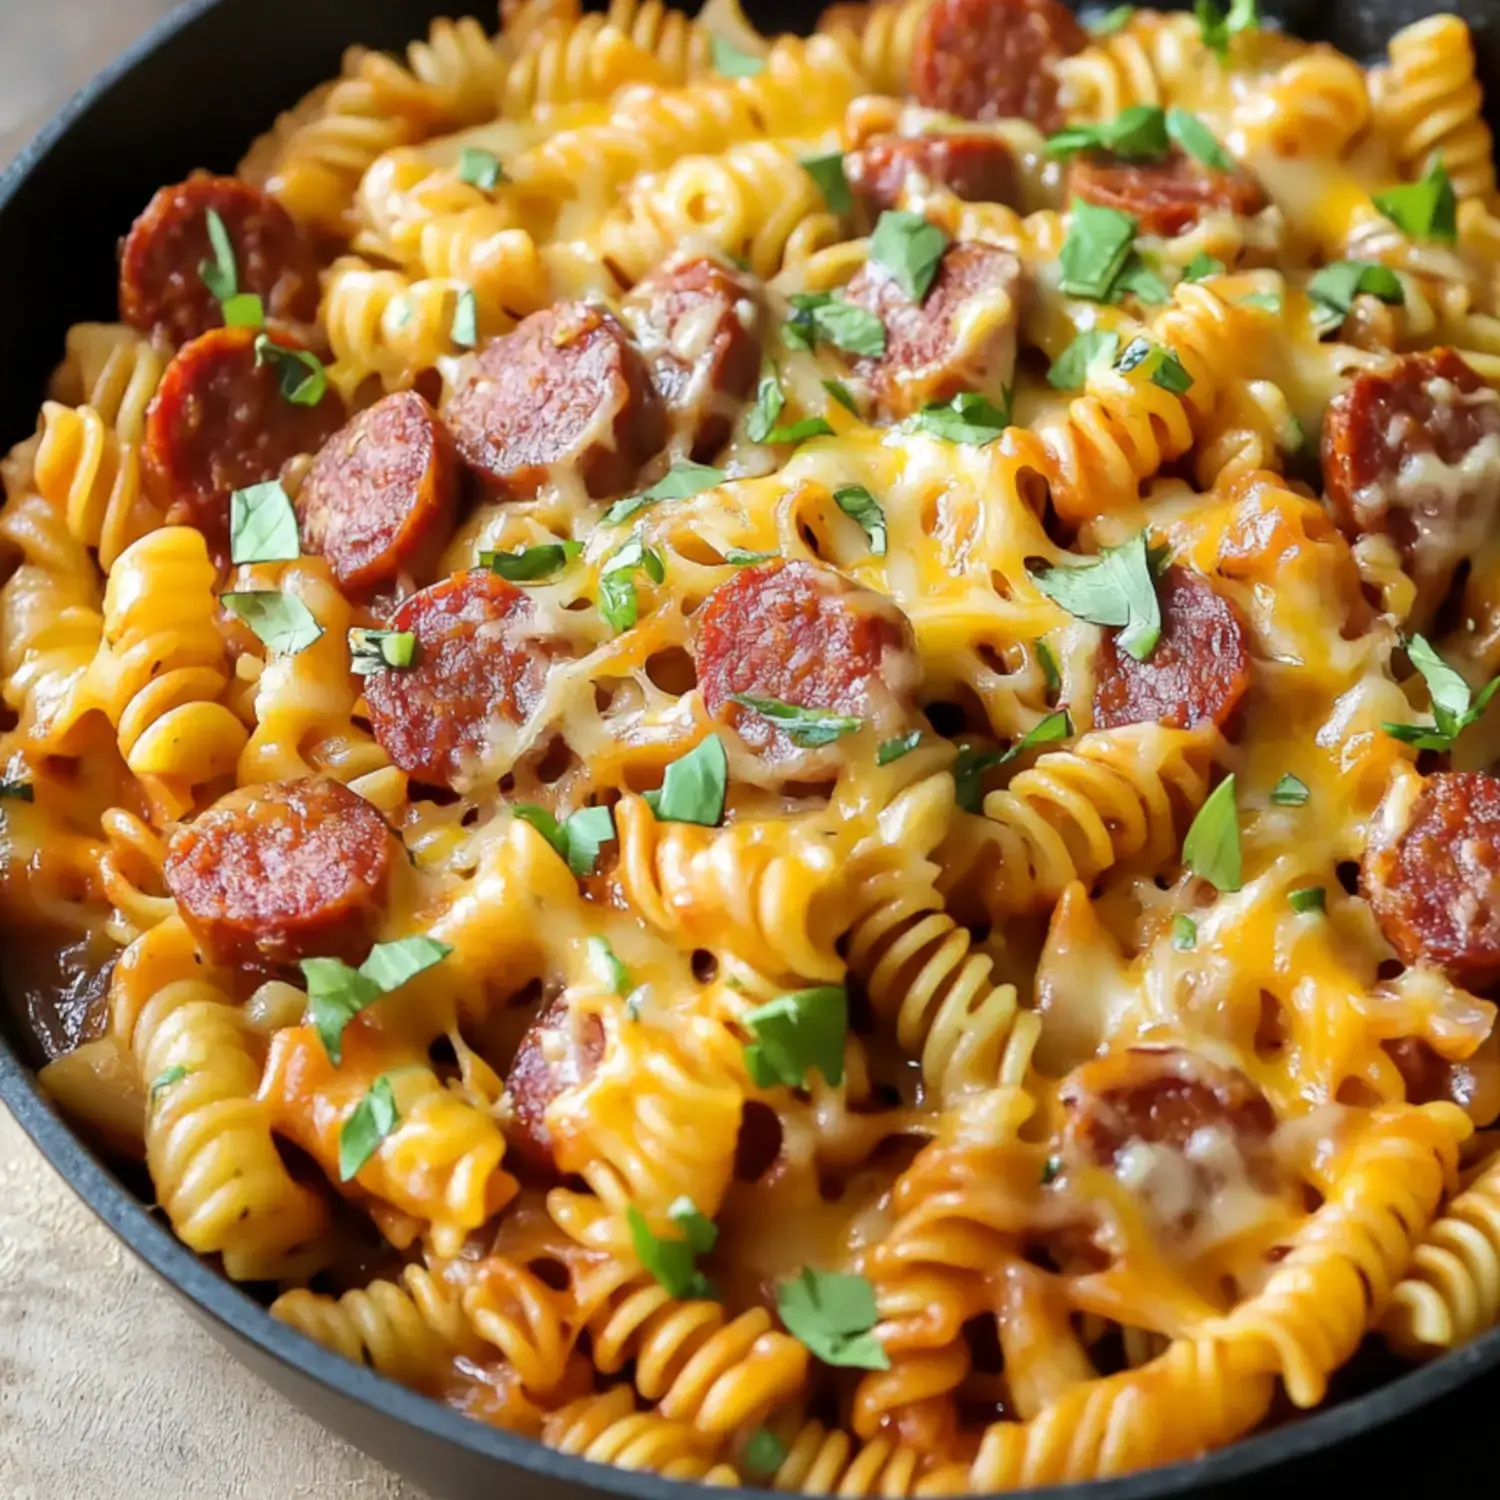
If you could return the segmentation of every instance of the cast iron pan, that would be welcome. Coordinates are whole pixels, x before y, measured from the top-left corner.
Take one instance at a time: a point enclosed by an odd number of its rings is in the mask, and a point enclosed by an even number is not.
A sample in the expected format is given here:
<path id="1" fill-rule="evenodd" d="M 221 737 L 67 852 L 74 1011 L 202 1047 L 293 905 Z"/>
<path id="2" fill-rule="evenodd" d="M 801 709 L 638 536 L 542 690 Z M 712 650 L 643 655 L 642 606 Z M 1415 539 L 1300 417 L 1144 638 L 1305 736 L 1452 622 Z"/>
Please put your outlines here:
<path id="1" fill-rule="evenodd" d="M 74 98 L 0 181 L 0 447 L 29 434 L 69 323 L 116 317 L 114 243 L 157 187 L 200 167 L 230 171 L 250 140 L 307 89 L 337 72 L 343 47 L 357 40 L 383 49 L 405 45 L 437 14 L 494 9 L 491 0 L 192 0 Z M 444 1500 L 493 1500 L 498 1493 L 550 1500 L 606 1493 L 656 1500 L 687 1500 L 686 1487 L 553 1454 L 540 1445 L 471 1421 L 335 1356 L 272 1320 L 260 1304 L 199 1261 L 71 1131 L 39 1093 L 31 1070 L 41 1060 L 19 1017 L 0 997 L 0 1097 L 71 1187 L 163 1280 L 228 1349 L 306 1411 Z M 1500 1403 L 1499 1331 L 1454 1355 L 1408 1373 L 1365 1366 L 1336 1384 L 1332 1406 L 1200 1460 L 1097 1484 L 1047 1491 L 1059 1500 L 1136 1500 L 1155 1495 L 1263 1493 L 1267 1482 L 1391 1494 L 1484 1473 L 1491 1463 L 1491 1413 Z M 1393 30 L 1430 12 L 1423 0 L 1370 0 L 1353 7 L 1322 0 L 1263 0 L 1262 6 L 1300 36 L 1327 39 L 1357 58 L 1373 58 Z M 1500 102 L 1500 0 L 1449 0 L 1473 27 L 1491 108 Z M 767 29 L 807 29 L 815 0 L 750 0 L 748 10 Z"/>

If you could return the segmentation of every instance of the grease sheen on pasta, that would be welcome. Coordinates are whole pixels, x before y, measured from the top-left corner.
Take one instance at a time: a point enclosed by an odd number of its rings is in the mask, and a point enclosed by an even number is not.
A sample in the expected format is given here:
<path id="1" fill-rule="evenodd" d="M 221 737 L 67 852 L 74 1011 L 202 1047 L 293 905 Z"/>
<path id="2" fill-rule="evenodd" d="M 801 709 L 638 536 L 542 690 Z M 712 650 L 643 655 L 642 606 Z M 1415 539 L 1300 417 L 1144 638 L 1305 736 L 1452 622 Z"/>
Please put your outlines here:
<path id="1" fill-rule="evenodd" d="M 1500 1319 L 1495 1002 L 1500 982 L 1500 729 L 1485 711 L 1500 657 L 1500 241 L 1493 154 L 1465 23 L 1437 16 L 1401 31 L 1371 68 L 1265 25 L 1140 10 L 1090 29 L 1053 0 L 885 0 L 832 6 L 809 37 L 763 36 L 720 0 L 691 21 L 657 1 L 524 0 L 496 33 L 475 17 L 440 22 L 399 57 L 352 48 L 340 75 L 279 118 L 231 177 L 194 174 L 124 224 L 119 322 L 75 325 L 34 432 L 3 460 L 1 911 L 54 1098 L 109 1151 L 144 1161 L 172 1229 L 309 1338 L 463 1412 L 585 1458 L 688 1480 L 840 1494 L 949 1494 L 1089 1479 L 1202 1455 L 1361 1378 L 1367 1338 L 1413 1360 L 1443 1355 Z"/>

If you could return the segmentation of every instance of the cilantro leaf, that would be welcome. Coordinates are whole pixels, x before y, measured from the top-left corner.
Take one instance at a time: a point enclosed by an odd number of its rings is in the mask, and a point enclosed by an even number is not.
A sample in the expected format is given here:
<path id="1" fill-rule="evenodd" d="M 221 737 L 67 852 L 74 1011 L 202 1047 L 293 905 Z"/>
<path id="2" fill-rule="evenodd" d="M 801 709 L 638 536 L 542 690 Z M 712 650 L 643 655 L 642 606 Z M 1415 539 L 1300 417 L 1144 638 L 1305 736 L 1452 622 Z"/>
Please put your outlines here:
<path id="1" fill-rule="evenodd" d="M 865 1277 L 804 1268 L 798 1277 L 782 1282 L 778 1288 L 778 1311 L 785 1327 L 813 1354 L 828 1365 L 877 1370 L 890 1369 L 890 1359 L 873 1330 L 879 1317 L 874 1287 Z"/>
<path id="2" fill-rule="evenodd" d="M 1161 634 L 1161 616 L 1144 530 L 1120 546 L 1102 550 L 1097 559 L 1075 566 L 1050 568 L 1043 573 L 1029 575 L 1040 590 L 1075 618 L 1121 630 L 1119 645 L 1139 661 L 1148 660 Z"/>
<path id="3" fill-rule="evenodd" d="M 884 324 L 878 315 L 859 305 L 835 297 L 828 293 L 793 293 L 788 300 L 794 312 L 782 329 L 783 339 L 791 348 L 810 349 L 818 342 L 824 342 L 849 353 L 877 357 L 885 352 L 887 335 Z"/>
<path id="4" fill-rule="evenodd" d="M 870 258 L 887 268 L 912 302 L 922 302 L 935 278 L 949 242 L 947 233 L 918 214 L 903 210 L 886 210 L 880 216 L 870 242 Z"/>
<path id="5" fill-rule="evenodd" d="M 682 1237 L 658 1236 L 638 1208 L 630 1206 L 627 1213 L 634 1251 L 643 1268 L 674 1298 L 702 1300 L 714 1297 L 713 1285 L 695 1268 L 697 1255 L 711 1249 L 717 1238 L 717 1230 L 688 1199 L 677 1199 L 668 1210 L 668 1218 L 684 1230 Z"/>
<path id="6" fill-rule="evenodd" d="M 823 986 L 780 996 L 743 1016 L 743 1023 L 756 1039 L 745 1046 L 745 1060 L 752 1080 L 761 1089 L 782 1085 L 794 1088 L 805 1088 L 807 1073 L 816 1067 L 830 1086 L 839 1087 L 844 1077 L 844 1049 L 848 1028 L 847 994 L 843 986 Z"/>

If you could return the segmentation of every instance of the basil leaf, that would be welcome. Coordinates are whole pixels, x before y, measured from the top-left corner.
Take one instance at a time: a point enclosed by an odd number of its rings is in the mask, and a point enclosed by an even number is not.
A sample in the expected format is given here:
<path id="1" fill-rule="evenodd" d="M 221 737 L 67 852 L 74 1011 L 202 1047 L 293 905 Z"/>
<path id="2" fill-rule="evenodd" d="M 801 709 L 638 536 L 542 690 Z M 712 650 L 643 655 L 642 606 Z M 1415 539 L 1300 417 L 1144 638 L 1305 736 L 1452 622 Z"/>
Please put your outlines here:
<path id="1" fill-rule="evenodd" d="M 924 407 L 910 421 L 911 428 L 951 442 L 983 446 L 1000 437 L 1010 422 L 1010 394 L 1005 392 L 1005 407 L 998 407 L 986 397 L 976 392 L 961 392 L 945 404 L 939 403 Z"/>
<path id="2" fill-rule="evenodd" d="M 599 576 L 599 604 L 601 613 L 617 634 L 633 627 L 638 620 L 638 605 L 634 575 L 637 570 L 643 570 L 658 585 L 665 580 L 665 566 L 658 552 L 644 545 L 639 537 L 633 537 L 618 549 L 604 564 Z"/>
<path id="3" fill-rule="evenodd" d="M 501 578 L 514 582 L 535 581 L 550 577 L 580 555 L 583 549 L 580 542 L 568 540 L 563 542 L 538 544 L 507 552 L 484 550 L 479 555 L 479 564 Z"/>
<path id="4" fill-rule="evenodd" d="M 1245 30 L 1258 29 L 1260 24 L 1256 0 L 1232 0 L 1227 15 L 1211 0 L 1196 0 L 1194 9 L 1199 23 L 1201 40 L 1222 58 L 1226 57 L 1232 37 Z"/>
<path id="5" fill-rule="evenodd" d="M 881 742 L 877 750 L 877 765 L 885 766 L 899 760 L 916 748 L 922 739 L 922 730 L 914 730 L 905 735 L 891 738 Z"/>
<path id="6" fill-rule="evenodd" d="M 825 379 L 820 382 L 824 390 L 837 402 L 854 416 L 859 417 L 859 410 L 854 398 L 845 385 L 836 379 Z M 884 330 L 882 324 L 882 353 L 883 351 Z"/>
<path id="7" fill-rule="evenodd" d="M 1120 342 L 1118 332 L 1097 329 L 1087 329 L 1078 333 L 1049 369 L 1046 380 L 1055 388 L 1065 390 L 1081 389 L 1085 384 L 1087 369 L 1097 361 L 1112 363 L 1118 351 Z"/>
<path id="8" fill-rule="evenodd" d="M 1284 773 L 1270 793 L 1270 801 L 1276 806 L 1301 806 L 1307 803 L 1310 795 L 1309 788 L 1298 778 L 1290 773 Z"/>
<path id="9" fill-rule="evenodd" d="M 1320 913 L 1326 911 L 1326 895 L 1323 887 L 1307 887 L 1290 891 L 1288 899 L 1293 911 L 1299 914 Z"/>
<path id="10" fill-rule="evenodd" d="M 1123 351 L 1116 362 L 1116 368 L 1124 374 L 1141 367 L 1154 384 L 1175 394 L 1181 394 L 1191 388 L 1193 380 L 1174 351 L 1153 343 L 1144 337 L 1136 337 Z"/>
<path id="11" fill-rule="evenodd" d="M 1138 223 L 1133 216 L 1111 208 L 1094 205 L 1075 197 L 1070 206 L 1070 225 L 1059 254 L 1060 288 L 1065 294 L 1098 301 L 1106 300 L 1132 249 Z"/>
<path id="12" fill-rule="evenodd" d="M 269 334 L 262 333 L 257 338 L 254 345 L 256 367 L 271 364 L 278 372 L 282 397 L 294 405 L 317 406 L 327 392 L 327 375 L 321 360 L 311 351 L 287 348 L 275 342 Z"/>
<path id="13" fill-rule="evenodd" d="M 631 1205 L 627 1212 L 633 1247 L 641 1266 L 674 1298 L 702 1300 L 715 1296 L 713 1286 L 696 1268 L 696 1252 L 688 1238 L 670 1238 L 657 1236 L 639 1209 Z"/>
<path id="14" fill-rule="evenodd" d="M 417 641 L 414 633 L 353 627 L 349 630 L 350 670 L 357 675 L 366 676 L 383 671 L 405 669 L 413 666 Z"/>
<path id="15" fill-rule="evenodd" d="M 1185 952 L 1194 950 L 1197 942 L 1197 924 L 1192 918 L 1180 914 L 1173 917 L 1171 943 L 1175 950 Z"/>
<path id="16" fill-rule="evenodd" d="M 461 348 L 474 349 L 479 343 L 477 302 L 473 289 L 463 288 L 458 294 L 450 330 L 450 335 L 454 344 Z"/>
<path id="17" fill-rule="evenodd" d="M 606 510 L 601 519 L 604 524 L 619 524 L 658 501 L 689 498 L 723 483 L 727 477 L 724 470 L 689 462 L 673 464 L 666 475 L 645 491 L 614 503 Z"/>
<path id="18" fill-rule="evenodd" d="M 222 218 L 215 209 L 209 208 L 205 213 L 207 231 L 213 258 L 203 260 L 198 267 L 199 278 L 216 300 L 222 304 L 236 297 L 239 289 L 235 251 Z"/>
<path id="19" fill-rule="evenodd" d="M 1166 113 L 1165 124 L 1166 132 L 1175 143 L 1196 160 L 1212 168 L 1223 171 L 1234 171 L 1236 162 L 1198 117 L 1185 109 L 1174 107 Z"/>
<path id="20" fill-rule="evenodd" d="M 506 179 L 498 157 L 493 153 L 480 147 L 466 147 L 461 152 L 458 164 L 458 176 L 461 181 L 487 192 L 492 192 L 498 184 Z"/>
<path id="21" fill-rule="evenodd" d="M 742 1022 L 756 1040 L 744 1045 L 745 1060 L 752 1081 L 762 1089 L 782 1085 L 794 1088 L 805 1088 L 808 1071 L 816 1068 L 831 1087 L 838 1087 L 844 1078 L 844 1049 L 848 1028 L 847 994 L 843 986 L 824 986 L 782 995 L 746 1014 Z"/>
<path id="22" fill-rule="evenodd" d="M 746 1475 L 756 1479 L 768 1479 L 773 1477 L 785 1462 L 790 1453 L 786 1444 L 769 1429 L 763 1426 L 753 1433 L 742 1450 L 741 1463 Z"/>
<path id="23" fill-rule="evenodd" d="M 243 293 L 222 301 L 221 309 L 226 327 L 259 329 L 264 326 L 265 318 L 263 300 L 258 294 Z"/>
<path id="24" fill-rule="evenodd" d="M 752 566 L 768 561 L 778 556 L 776 552 L 757 552 L 731 546 L 725 553 L 725 562 L 737 567 Z"/>
<path id="25" fill-rule="evenodd" d="M 296 655 L 317 641 L 323 634 L 323 628 L 299 598 L 273 590 L 226 592 L 220 598 L 222 604 L 245 622 L 258 638 L 271 650 L 282 655 Z"/>
<path id="26" fill-rule="evenodd" d="M 819 748 L 860 729 L 864 723 L 861 718 L 835 714 L 826 710 L 806 708 L 776 699 L 742 694 L 730 694 L 730 700 L 757 713 L 775 728 L 785 733 L 794 744 L 804 748 Z"/>
<path id="27" fill-rule="evenodd" d="M 1054 1182 L 1061 1174 L 1063 1167 L 1062 1158 L 1056 1155 L 1050 1155 L 1044 1163 L 1040 1177 L 1041 1186 L 1047 1186 Z"/>
<path id="28" fill-rule="evenodd" d="M 1368 293 L 1389 304 L 1404 304 L 1404 291 L 1398 278 L 1390 268 L 1373 262 L 1355 260 L 1335 262 L 1318 271 L 1307 284 L 1307 293 L 1314 303 L 1314 323 L 1321 336 L 1337 328 L 1349 311 L 1357 294 Z"/>
<path id="29" fill-rule="evenodd" d="M 230 539 L 231 561 L 235 565 L 263 562 L 296 560 L 300 555 L 297 518 L 291 501 L 280 482 L 273 480 L 232 492 L 230 507 Z"/>
<path id="30" fill-rule="evenodd" d="M 1453 243 L 1457 240 L 1457 205 L 1455 191 L 1441 160 L 1437 160 L 1421 181 L 1395 188 L 1386 193 L 1373 195 L 1372 201 L 1377 209 L 1411 237 Z"/>
<path id="31" fill-rule="evenodd" d="M 1035 652 L 1049 690 L 1055 692 L 1061 687 L 1061 681 L 1059 668 L 1051 650 L 1044 641 L 1038 639 L 1035 643 Z"/>
<path id="32" fill-rule="evenodd" d="M 811 349 L 816 342 L 828 343 L 848 353 L 877 357 L 886 351 L 886 330 L 879 316 L 857 304 L 838 299 L 827 293 L 795 293 L 788 299 L 794 314 L 782 327 L 783 339 L 792 348 Z"/>
<path id="33" fill-rule="evenodd" d="M 870 257 L 886 268 L 913 302 L 923 301 L 935 278 L 949 241 L 945 232 L 918 214 L 903 210 L 886 210 L 881 214 L 870 242 Z"/>
<path id="34" fill-rule="evenodd" d="M 152 1082 L 149 1093 L 149 1102 L 153 1107 L 162 1093 L 189 1075 L 190 1070 L 181 1065 L 174 1065 L 161 1072 Z"/>
<path id="35" fill-rule="evenodd" d="M 1117 304 L 1127 295 L 1133 296 L 1146 305 L 1161 305 L 1170 300 L 1170 292 L 1165 282 L 1144 260 L 1136 251 L 1132 250 L 1112 285 L 1108 300 Z"/>
<path id="36" fill-rule="evenodd" d="M 0 799 L 8 799 L 34 803 L 35 799 L 35 789 L 32 783 L 26 782 L 0 782 Z"/>
<path id="37" fill-rule="evenodd" d="M 1200 282 L 1211 276 L 1224 274 L 1227 270 L 1225 263 L 1201 251 L 1196 253 L 1183 270 L 1182 279 L 1188 282 Z"/>
<path id="38" fill-rule="evenodd" d="M 1122 546 L 1102 550 L 1097 559 L 1077 566 L 1055 567 L 1030 577 L 1039 589 L 1072 616 L 1092 623 L 1121 629 L 1119 644 L 1139 661 L 1148 659 L 1160 636 L 1161 618 L 1144 530 Z"/>
<path id="39" fill-rule="evenodd" d="M 632 987 L 628 969 L 614 952 L 611 945 L 603 936 L 589 936 L 587 946 L 590 969 L 598 981 L 617 996 L 624 997 Z"/>
<path id="40" fill-rule="evenodd" d="M 1094 36 L 1106 36 L 1118 31 L 1128 24 L 1136 12 L 1137 7 L 1130 4 L 1122 4 L 1087 22 L 1089 29 Z"/>
<path id="41" fill-rule="evenodd" d="M 806 1267 L 797 1278 L 782 1282 L 778 1288 L 778 1311 L 785 1328 L 818 1358 L 828 1365 L 877 1370 L 890 1369 L 890 1359 L 873 1330 L 879 1317 L 874 1287 L 864 1276 L 824 1272 Z"/>
<path id="42" fill-rule="evenodd" d="M 757 76 L 765 69 L 766 63 L 763 58 L 743 51 L 721 35 L 711 35 L 710 40 L 710 50 L 713 66 L 720 75 L 729 78 L 745 78 Z"/>
<path id="43" fill-rule="evenodd" d="M 1025 751 L 1042 744 L 1059 742 L 1073 733 L 1070 717 L 1065 710 L 1056 710 L 1044 717 L 1024 736 L 1003 750 L 981 751 L 966 746 L 955 760 L 952 770 L 957 805 L 967 812 L 978 814 L 982 808 L 981 779 L 986 773 L 1008 762 Z"/>
<path id="44" fill-rule="evenodd" d="M 1183 844 L 1182 857 L 1184 866 L 1225 894 L 1238 891 L 1242 884 L 1242 867 L 1238 817 L 1235 795 L 1235 776 L 1232 772 L 1210 794 L 1193 820 Z"/>
<path id="45" fill-rule="evenodd" d="M 1282 297 L 1277 293 L 1268 292 L 1264 293 L 1256 292 L 1247 295 L 1241 299 L 1240 305 L 1262 309 L 1277 315 L 1281 314 L 1283 307 Z"/>
<path id="46" fill-rule="evenodd" d="M 602 845 L 616 838 L 612 809 L 600 806 L 581 809 L 560 823 L 547 809 L 535 804 L 517 804 L 512 807 L 513 814 L 537 829 L 567 864 L 575 877 L 584 878 L 594 873 Z"/>
<path id="47" fill-rule="evenodd" d="M 347 1183 L 354 1179 L 398 1123 L 399 1115 L 388 1075 L 381 1075 L 341 1127 L 339 1139 L 339 1164 L 340 1182 Z"/>
<path id="48" fill-rule="evenodd" d="M 1405 643 L 1408 657 L 1428 686 L 1435 725 L 1383 723 L 1382 727 L 1391 736 L 1422 749 L 1449 750 L 1461 733 L 1481 717 L 1500 684 L 1500 678 L 1494 679 L 1483 688 L 1476 699 L 1461 675 L 1445 662 L 1427 640 L 1419 634 L 1413 634 Z"/>
<path id="49" fill-rule="evenodd" d="M 691 751 L 666 767 L 663 784 L 659 791 L 644 793 L 644 799 L 661 822 L 680 822 L 712 827 L 722 823 L 727 783 L 727 755 L 723 744 L 717 735 L 709 735 Z"/>
<path id="50" fill-rule="evenodd" d="M 840 510 L 860 525 L 869 539 L 872 555 L 879 557 L 886 556 L 888 541 L 886 521 L 882 507 L 870 491 L 862 486 L 845 486 L 835 491 L 833 497 Z"/>
<path id="51" fill-rule="evenodd" d="M 843 153 L 833 152 L 828 154 L 801 158 L 800 163 L 819 189 L 830 211 L 836 214 L 844 214 L 850 212 L 853 206 L 852 196 L 845 174 Z"/>
<path id="52" fill-rule="evenodd" d="M 769 444 L 796 443 L 818 436 L 831 435 L 834 429 L 821 417 L 808 418 L 792 424 L 782 425 L 777 421 L 785 405 L 785 399 L 775 372 L 769 370 L 762 378 L 758 388 L 756 403 L 747 419 L 746 433 L 752 442 Z"/>
<path id="53" fill-rule="evenodd" d="M 1064 157 L 1086 150 L 1100 150 L 1129 161 L 1158 160 L 1168 154 L 1169 144 L 1165 113 L 1159 106 L 1139 104 L 1128 107 L 1113 121 L 1071 125 L 1049 136 L 1044 149 L 1049 156 Z"/>
<path id="54" fill-rule="evenodd" d="M 422 935 L 415 936 L 375 945 L 357 970 L 336 958 L 318 957 L 303 959 L 300 963 L 307 989 L 310 1017 L 334 1066 L 342 1064 L 341 1039 L 345 1026 L 363 1009 L 445 958 L 452 950 L 449 945 Z"/>

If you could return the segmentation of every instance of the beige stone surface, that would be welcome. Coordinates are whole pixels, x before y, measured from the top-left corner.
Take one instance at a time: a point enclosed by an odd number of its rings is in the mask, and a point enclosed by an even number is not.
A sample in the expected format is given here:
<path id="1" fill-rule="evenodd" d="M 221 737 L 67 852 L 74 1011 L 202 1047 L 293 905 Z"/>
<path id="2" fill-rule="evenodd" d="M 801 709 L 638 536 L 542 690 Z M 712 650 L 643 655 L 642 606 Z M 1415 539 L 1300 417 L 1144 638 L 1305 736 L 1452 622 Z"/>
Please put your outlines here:
<path id="1" fill-rule="evenodd" d="M 420 1493 L 322 1429 L 234 1362 L 76 1199 L 0 1107 L 0 1497 L 9 1500 L 422 1500 Z M 169 6 L 169 0 L 0 0 L 0 163 L 5 162 L 52 108 Z"/>

